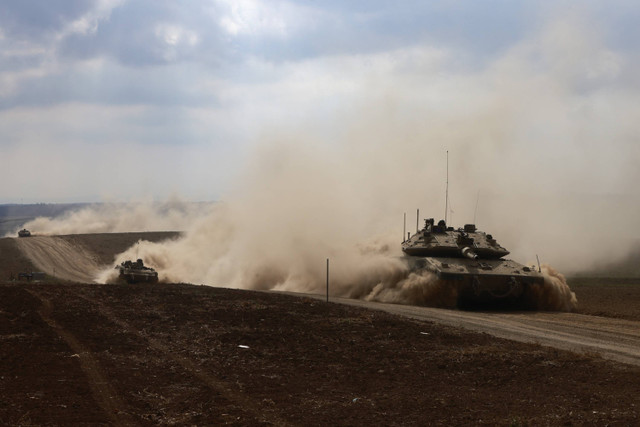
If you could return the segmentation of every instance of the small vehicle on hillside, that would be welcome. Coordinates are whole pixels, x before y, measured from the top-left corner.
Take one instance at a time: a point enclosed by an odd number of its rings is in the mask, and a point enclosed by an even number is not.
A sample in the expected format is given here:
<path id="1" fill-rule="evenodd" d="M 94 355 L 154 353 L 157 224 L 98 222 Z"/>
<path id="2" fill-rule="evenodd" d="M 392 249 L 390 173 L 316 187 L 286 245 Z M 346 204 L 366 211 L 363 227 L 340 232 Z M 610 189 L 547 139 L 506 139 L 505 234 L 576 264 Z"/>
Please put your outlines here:
<path id="1" fill-rule="evenodd" d="M 18 232 L 18 236 L 21 237 L 29 237 L 31 236 L 31 232 L 25 228 Z"/>

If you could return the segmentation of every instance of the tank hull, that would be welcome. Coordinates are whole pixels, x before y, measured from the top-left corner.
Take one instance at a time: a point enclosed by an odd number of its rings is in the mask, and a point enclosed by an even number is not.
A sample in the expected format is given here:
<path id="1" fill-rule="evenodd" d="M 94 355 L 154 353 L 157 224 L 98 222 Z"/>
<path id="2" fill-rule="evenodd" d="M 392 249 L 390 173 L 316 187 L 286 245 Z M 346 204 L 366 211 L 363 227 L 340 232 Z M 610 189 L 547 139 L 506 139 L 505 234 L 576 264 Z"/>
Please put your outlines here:
<path id="1" fill-rule="evenodd" d="M 120 279 L 130 284 L 137 283 L 158 283 L 158 277 L 157 272 L 153 271 L 154 272 L 140 271 L 134 270 L 124 268 L 126 269 L 120 269 L 119 276 Z"/>
<path id="2" fill-rule="evenodd" d="M 130 284 L 135 283 L 158 283 L 158 273 L 153 268 L 145 267 L 142 259 L 138 259 L 136 262 L 129 260 L 122 263 L 116 267 L 119 272 L 119 279 Z"/>
<path id="3" fill-rule="evenodd" d="M 511 260 L 497 259 L 472 259 L 441 257 L 407 257 L 411 271 L 425 270 L 434 274 L 441 280 L 457 288 L 459 305 L 478 304 L 486 304 L 500 301 L 510 303 L 519 299 L 526 291 L 529 286 L 543 283 L 544 279 L 542 275 L 533 269 Z"/>

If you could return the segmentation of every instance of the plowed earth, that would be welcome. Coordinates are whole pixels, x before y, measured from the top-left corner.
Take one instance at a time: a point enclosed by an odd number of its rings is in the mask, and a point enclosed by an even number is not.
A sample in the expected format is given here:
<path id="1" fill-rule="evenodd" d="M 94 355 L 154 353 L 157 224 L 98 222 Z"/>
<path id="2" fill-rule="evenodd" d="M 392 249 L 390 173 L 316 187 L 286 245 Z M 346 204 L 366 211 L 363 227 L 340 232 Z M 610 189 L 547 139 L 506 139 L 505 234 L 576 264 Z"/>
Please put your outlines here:
<path id="1" fill-rule="evenodd" d="M 53 281 L 46 283 L 6 282 L 0 285 L 0 425 L 364 425 L 639 425 L 640 421 L 640 368 L 585 355 L 525 343 L 515 342 L 426 321 L 413 320 L 383 312 L 325 302 L 305 297 L 177 284 L 133 285 L 66 284 Z M 611 284 L 628 290 L 617 300 L 604 280 L 576 285 L 581 312 L 637 320 L 635 307 L 640 301 L 640 287 L 631 283 Z M 6 239 L 0 239 L 0 268 L 22 268 L 29 264 Z"/>

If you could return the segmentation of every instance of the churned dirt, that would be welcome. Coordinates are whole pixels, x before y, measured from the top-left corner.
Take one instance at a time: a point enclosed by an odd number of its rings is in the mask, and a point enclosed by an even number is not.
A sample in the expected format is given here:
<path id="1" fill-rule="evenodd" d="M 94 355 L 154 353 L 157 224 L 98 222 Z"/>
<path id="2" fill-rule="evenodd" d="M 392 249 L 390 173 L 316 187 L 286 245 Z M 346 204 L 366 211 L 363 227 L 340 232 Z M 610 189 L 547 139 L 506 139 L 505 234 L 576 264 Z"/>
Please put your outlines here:
<path id="1" fill-rule="evenodd" d="M 91 285 L 44 284 L 0 285 L 0 424 L 224 425 L 464 425 L 473 424 L 508 425 L 637 424 L 640 405 L 640 368 L 530 344 L 524 344 L 426 322 L 413 321 L 385 313 L 293 296 L 188 285 Z"/>
<path id="2" fill-rule="evenodd" d="M 64 283 L 52 278 L 39 283 L 0 280 L 0 425 L 405 425 L 636 425 L 640 423 L 640 367 L 604 360 L 593 354 L 575 353 L 503 339 L 427 321 L 414 320 L 379 311 L 331 303 L 305 297 L 177 284 L 133 285 L 105 285 Z M 578 313 L 640 321 L 640 314 L 631 307 L 640 307 L 640 286 L 631 281 L 582 280 L 571 286 L 579 300 Z M 30 260 L 22 256 L 13 239 L 0 239 L 0 278 L 10 277 L 12 269 L 28 269 Z M 100 237 L 82 237 L 73 244 L 93 252 L 102 246 L 104 262 L 111 262 L 115 249 L 134 237 L 110 235 L 110 243 L 100 246 Z"/>

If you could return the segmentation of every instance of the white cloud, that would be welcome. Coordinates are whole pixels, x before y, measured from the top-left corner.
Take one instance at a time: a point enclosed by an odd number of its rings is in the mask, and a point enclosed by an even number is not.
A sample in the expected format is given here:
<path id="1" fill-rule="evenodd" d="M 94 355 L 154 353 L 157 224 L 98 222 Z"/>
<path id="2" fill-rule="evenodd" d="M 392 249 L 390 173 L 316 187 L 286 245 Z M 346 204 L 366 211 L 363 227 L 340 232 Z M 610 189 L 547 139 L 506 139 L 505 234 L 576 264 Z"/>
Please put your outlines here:
<path id="1" fill-rule="evenodd" d="M 216 2 L 224 12 L 216 18 L 223 29 L 231 36 L 265 36 L 286 37 L 291 36 L 292 30 L 296 30 L 309 21 L 308 17 L 310 10 L 291 2 L 285 1 L 275 1 L 265 2 L 257 0 L 217 0 Z"/>
<path id="2" fill-rule="evenodd" d="M 155 34 L 162 42 L 161 46 L 162 52 L 161 54 L 165 61 L 169 62 L 174 61 L 183 53 L 192 51 L 196 46 L 200 39 L 196 32 L 187 29 L 178 25 L 174 24 L 158 23 L 155 28 Z"/>
<path id="3" fill-rule="evenodd" d="M 97 0 L 92 7 L 84 14 L 78 18 L 68 23 L 62 30 L 58 36 L 60 38 L 66 37 L 70 34 L 81 34 L 83 35 L 92 34 L 96 32 L 99 26 L 100 21 L 107 20 L 114 9 L 124 4 L 128 0 Z"/>

